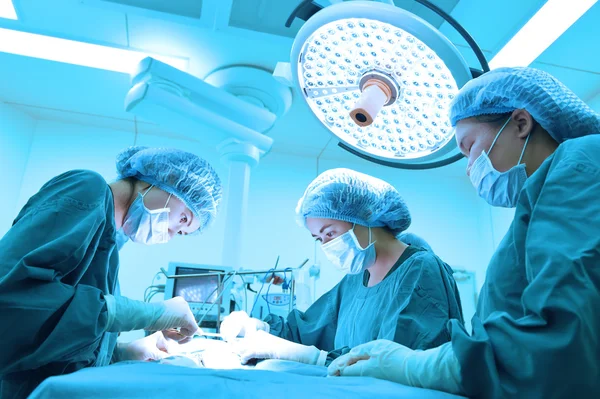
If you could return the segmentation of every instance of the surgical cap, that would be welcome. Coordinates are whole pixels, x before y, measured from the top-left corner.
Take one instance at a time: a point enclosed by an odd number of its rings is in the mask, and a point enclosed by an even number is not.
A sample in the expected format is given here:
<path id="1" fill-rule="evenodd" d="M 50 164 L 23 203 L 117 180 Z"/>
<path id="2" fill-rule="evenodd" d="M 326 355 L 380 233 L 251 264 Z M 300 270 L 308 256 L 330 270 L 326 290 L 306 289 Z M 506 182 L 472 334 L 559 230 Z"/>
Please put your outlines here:
<path id="1" fill-rule="evenodd" d="M 382 180 L 348 169 L 332 169 L 321 174 L 308 186 L 296 209 L 296 213 L 299 224 L 306 227 L 306 218 L 322 218 L 338 220 L 370 227 L 388 227 L 396 235 L 410 227 L 411 219 L 409 211 L 403 199 L 395 188 Z"/>
<path id="2" fill-rule="evenodd" d="M 401 241 L 406 244 L 408 244 L 412 246 L 416 246 L 430 251 L 433 252 L 433 251 L 429 244 L 421 237 L 413 233 L 407 232 L 404 233 L 400 234 L 401 235 L 397 238 Z"/>
<path id="3" fill-rule="evenodd" d="M 555 78 L 546 72 L 532 68 L 499 68 L 485 74 L 467 83 L 460 91 L 451 104 L 450 119 L 454 127 L 460 120 L 481 115 L 509 113 L 517 109 L 524 109 L 559 143 L 569 139 L 600 133 L 600 115 L 595 112 L 570 90 Z"/>
<path id="4" fill-rule="evenodd" d="M 211 224 L 218 211 L 222 195 L 222 189 L 219 177 L 207 161 L 193 154 L 175 149 L 155 148 L 136 146 L 122 151 L 117 157 L 117 171 L 120 179 L 132 177 L 157 187 L 179 198 L 200 221 L 199 232 Z"/>

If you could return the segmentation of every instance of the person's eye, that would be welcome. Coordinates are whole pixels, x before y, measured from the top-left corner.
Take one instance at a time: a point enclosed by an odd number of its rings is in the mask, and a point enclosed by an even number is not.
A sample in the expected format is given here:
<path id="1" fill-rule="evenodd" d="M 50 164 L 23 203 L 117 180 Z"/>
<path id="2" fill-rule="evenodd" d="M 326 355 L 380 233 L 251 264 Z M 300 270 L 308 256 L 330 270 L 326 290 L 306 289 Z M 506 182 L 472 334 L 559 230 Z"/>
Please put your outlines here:
<path id="1" fill-rule="evenodd" d="M 180 223 L 187 223 L 188 219 L 186 215 L 184 214 L 183 214 L 180 220 Z"/>
<path id="2" fill-rule="evenodd" d="M 331 231 L 326 234 L 326 235 L 328 238 L 332 238 L 334 236 L 334 232 Z"/>
<path id="3" fill-rule="evenodd" d="M 322 242 L 322 239 L 318 237 L 316 239 L 315 237 L 315 242 Z"/>

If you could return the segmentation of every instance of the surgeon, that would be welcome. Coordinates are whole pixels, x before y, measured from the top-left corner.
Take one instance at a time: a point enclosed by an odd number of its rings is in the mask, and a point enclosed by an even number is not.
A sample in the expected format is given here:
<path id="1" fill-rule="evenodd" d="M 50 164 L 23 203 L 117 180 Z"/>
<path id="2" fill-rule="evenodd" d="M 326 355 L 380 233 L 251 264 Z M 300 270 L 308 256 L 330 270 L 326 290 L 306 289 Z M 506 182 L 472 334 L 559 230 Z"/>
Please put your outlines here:
<path id="1" fill-rule="evenodd" d="M 118 181 L 109 184 L 97 173 L 84 170 L 69 171 L 50 180 L 28 201 L 15 220 L 12 227 L 0 241 L 0 318 L 2 345 L 0 352 L 0 398 L 24 398 L 47 377 L 73 372 L 85 367 L 106 365 L 118 360 L 145 360 L 156 357 L 167 350 L 166 335 L 159 333 L 130 344 L 116 344 L 117 333 L 141 329 L 156 331 L 178 328 L 181 336 L 191 336 L 199 329 L 188 304 L 181 298 L 175 298 L 159 303 L 145 303 L 120 296 L 118 283 L 119 261 L 117 238 L 119 230 L 133 242 L 147 245 L 167 243 L 174 235 L 190 235 L 205 229 L 216 216 L 221 198 L 221 182 L 208 162 L 192 154 L 178 150 L 133 147 L 120 153 L 117 159 Z"/>
<path id="2" fill-rule="evenodd" d="M 263 330 L 249 335 L 240 343 L 242 360 L 272 358 L 319 365 L 324 365 L 354 346 L 379 338 L 397 342 L 412 349 L 427 349 L 446 343 L 451 338 L 446 327 L 448 320 L 455 319 L 459 325 L 464 324 L 459 295 L 451 268 L 431 252 L 415 245 L 408 246 L 396 237 L 410 226 L 411 220 L 408 208 L 397 190 L 382 180 L 347 169 L 333 169 L 323 173 L 312 182 L 299 202 L 296 212 L 300 224 L 308 229 L 331 263 L 346 274 L 340 283 L 320 298 L 305 312 L 294 310 L 286 319 L 270 314 L 263 322 L 250 318 L 244 313 L 237 312 L 224 321 L 221 330 L 226 337 L 230 330 L 244 333 Z"/>
<path id="3" fill-rule="evenodd" d="M 468 161 L 467 173 L 478 194 L 492 206 L 516 208 L 513 223 L 490 262 L 470 335 L 457 323 L 451 320 L 452 341 L 436 348 L 418 352 L 400 343 L 381 340 L 358 346 L 329 366 L 330 375 L 354 376 L 363 375 L 386 379 L 413 386 L 431 388 L 473 397 L 494 398 L 531 398 L 600 397 L 600 216 L 600 117 L 564 85 L 545 72 L 531 68 L 499 68 L 466 84 L 452 104 L 450 118 L 456 129 L 456 141 Z"/>

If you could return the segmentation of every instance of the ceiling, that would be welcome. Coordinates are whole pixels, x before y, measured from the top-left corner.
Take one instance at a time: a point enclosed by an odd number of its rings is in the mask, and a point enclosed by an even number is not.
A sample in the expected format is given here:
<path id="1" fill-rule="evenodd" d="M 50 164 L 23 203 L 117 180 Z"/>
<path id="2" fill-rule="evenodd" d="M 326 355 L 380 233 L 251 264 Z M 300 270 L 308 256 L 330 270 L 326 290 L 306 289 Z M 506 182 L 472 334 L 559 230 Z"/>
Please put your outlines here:
<path id="1" fill-rule="evenodd" d="M 19 21 L 0 20 L 0 26 L 88 42 L 123 47 L 188 58 L 190 63 L 190 74 L 203 78 L 213 71 L 228 65 L 251 65 L 272 71 L 278 61 L 288 61 L 293 39 L 303 22 L 297 19 L 290 28 L 284 28 L 285 20 L 301 0 L 103 0 L 14 0 L 20 17 Z M 50 119 L 130 131 L 136 128 L 133 115 L 124 112 L 123 102 L 130 85 L 128 76 L 124 74 L 0 53 L 0 100 L 20 109 L 37 119 Z M 583 99 L 600 111 L 600 54 L 597 43 L 600 32 L 600 3 L 598 3 L 540 56 L 532 66 L 548 71 L 562 81 Z M 490 59 L 543 4 L 544 0 L 432 0 L 435 4 L 447 11 L 469 31 Z M 336 142 L 312 115 L 307 105 L 295 95 L 291 109 L 268 134 L 275 140 L 273 151 L 309 156 L 322 156 L 344 160 L 355 158 L 337 148 Z M 420 16 L 435 25 L 455 43 L 471 66 L 477 66 L 476 60 L 460 36 L 446 23 L 427 9 L 411 0 L 395 0 L 396 4 Z M 180 137 L 178 133 L 150 122 L 137 121 L 138 133 Z M 200 142 L 201 137 L 186 137 Z"/>

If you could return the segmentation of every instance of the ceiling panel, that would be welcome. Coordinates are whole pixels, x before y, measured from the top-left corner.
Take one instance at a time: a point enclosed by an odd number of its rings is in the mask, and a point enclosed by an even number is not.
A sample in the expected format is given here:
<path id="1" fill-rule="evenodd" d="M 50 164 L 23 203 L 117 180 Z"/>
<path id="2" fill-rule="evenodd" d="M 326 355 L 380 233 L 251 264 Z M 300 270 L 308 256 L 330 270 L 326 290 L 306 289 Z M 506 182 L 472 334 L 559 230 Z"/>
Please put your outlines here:
<path id="1" fill-rule="evenodd" d="M 124 111 L 124 98 L 130 86 L 128 75 L 119 73 L 15 55 L 0 52 L 0 100 L 43 107 L 54 108 L 127 119 L 133 117 Z"/>
<path id="2" fill-rule="evenodd" d="M 201 19 L 202 4 L 202 0 L 171 0 L 167 1 L 161 0 L 101 0 L 108 3 L 139 8 L 141 9 L 195 19 Z"/>
<path id="3" fill-rule="evenodd" d="M 230 64 L 254 65 L 272 71 L 278 61 L 288 61 L 293 38 L 303 22 L 297 19 L 290 29 L 284 27 L 286 19 L 300 0 L 204 0 L 204 19 L 210 14 L 207 7 L 218 8 L 229 1 L 231 5 L 230 27 L 198 25 L 191 25 L 166 15 L 192 15 L 189 7 L 201 4 L 201 0 L 56 0 L 51 2 L 35 0 L 19 0 L 23 17 L 19 23 L 24 29 L 82 40 L 131 47 L 161 54 L 190 58 L 190 73 L 202 78 L 214 70 Z M 112 128 L 131 132 L 133 116 L 123 111 L 124 98 L 130 87 L 129 76 L 122 74 L 0 53 L 0 100 L 27 105 L 20 108 L 39 119 L 55 119 Z M 600 36 L 600 4 L 597 4 L 538 59 L 534 66 L 552 73 L 585 100 L 589 101 L 600 94 L 600 54 L 597 41 Z M 545 0 L 433 0 L 436 4 L 452 14 L 476 39 L 490 59 L 539 8 Z M 327 147 L 323 155 L 344 162 L 356 157 L 338 148 L 330 134 L 313 115 L 296 91 L 291 110 L 267 133 L 275 139 L 273 151 L 316 157 Z M 472 67 L 478 65 L 473 54 L 456 32 L 436 16 L 412 0 L 396 0 L 396 4 L 413 12 L 435 25 L 453 41 Z M 138 133 L 177 137 L 168 127 L 139 121 Z M 132 10 L 151 7 L 155 13 L 149 16 Z M 114 3 L 116 8 L 91 6 L 92 3 Z M 456 173 L 464 173 L 462 166 L 456 168 Z"/>
<path id="4" fill-rule="evenodd" d="M 284 1 L 278 0 L 233 0 L 229 24 L 233 27 L 241 28 L 280 36 L 295 37 L 299 29 L 302 25 L 303 21 L 296 19 L 290 28 L 285 28 L 285 23 L 292 12 L 302 0 L 288 0 Z"/>
<path id="5" fill-rule="evenodd" d="M 559 65 L 564 67 L 594 72 L 600 75 L 600 3 L 596 3 L 591 9 L 576 22 L 543 53 L 536 61 L 551 64 Z"/>
<path id="6" fill-rule="evenodd" d="M 78 0 L 54 0 L 50 1 L 30 0 L 18 0 L 19 18 L 15 27 L 19 29 L 75 40 L 87 41 L 100 44 L 104 43 L 121 46 L 128 46 L 125 20 L 125 14 L 108 8 L 88 7 L 82 6 Z"/>
<path id="7" fill-rule="evenodd" d="M 394 0 L 395 5 L 408 11 L 422 18 L 437 28 L 439 28 L 443 24 L 445 20 L 435 12 L 420 4 L 413 0 Z M 460 0 L 431 0 L 431 3 L 437 6 L 450 15 Z"/>
<path id="8" fill-rule="evenodd" d="M 285 23 L 292 12 L 302 0 L 233 0 L 230 22 L 230 26 L 267 33 L 269 34 L 290 37 L 294 38 L 304 21 L 296 18 L 290 28 L 285 28 Z M 444 20 L 437 14 L 412 0 L 395 0 L 396 6 L 403 8 L 419 16 L 438 28 L 441 26 Z M 433 0 L 432 2 L 450 14 L 459 0 Z"/>
<path id="9" fill-rule="evenodd" d="M 454 8 L 451 15 L 463 26 L 476 41 L 481 48 L 495 53 L 519 30 L 521 26 L 533 16 L 545 2 L 545 0 L 469 0 L 461 0 Z M 452 42 L 467 45 L 464 40 L 448 23 L 444 23 L 440 29 Z"/>

